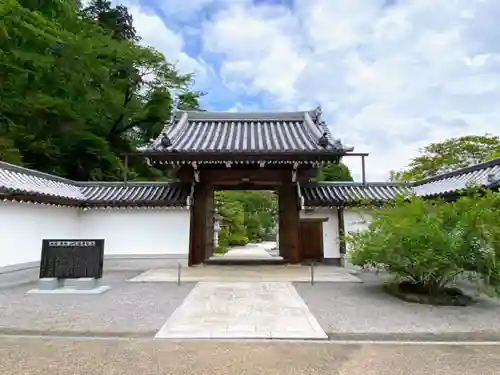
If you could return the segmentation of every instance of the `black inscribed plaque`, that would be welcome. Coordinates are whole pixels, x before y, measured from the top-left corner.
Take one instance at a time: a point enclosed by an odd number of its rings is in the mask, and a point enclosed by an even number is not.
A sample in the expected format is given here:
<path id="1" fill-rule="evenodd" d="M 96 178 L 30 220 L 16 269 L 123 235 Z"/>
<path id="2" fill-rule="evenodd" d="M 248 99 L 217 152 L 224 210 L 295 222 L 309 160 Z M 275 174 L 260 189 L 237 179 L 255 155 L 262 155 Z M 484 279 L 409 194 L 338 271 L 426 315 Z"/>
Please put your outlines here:
<path id="1" fill-rule="evenodd" d="M 59 239 L 53 240 L 46 239 L 42 241 L 42 249 L 40 269 L 40 278 L 65 278 L 69 279 L 74 278 L 102 278 L 103 269 L 104 243 L 104 239 L 76 240 Z"/>

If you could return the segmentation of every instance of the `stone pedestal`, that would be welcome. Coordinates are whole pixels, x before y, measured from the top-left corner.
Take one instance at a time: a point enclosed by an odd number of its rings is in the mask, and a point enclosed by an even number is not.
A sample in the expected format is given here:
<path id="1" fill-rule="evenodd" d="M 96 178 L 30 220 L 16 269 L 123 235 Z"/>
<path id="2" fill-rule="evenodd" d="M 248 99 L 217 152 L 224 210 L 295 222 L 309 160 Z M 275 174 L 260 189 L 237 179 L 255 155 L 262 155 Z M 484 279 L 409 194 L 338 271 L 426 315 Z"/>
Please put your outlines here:
<path id="1" fill-rule="evenodd" d="M 101 284 L 100 279 L 90 278 L 80 278 L 76 279 L 66 279 L 64 282 L 64 287 L 67 288 L 79 290 L 90 290 L 95 289 L 101 286 Z"/>
<path id="2" fill-rule="evenodd" d="M 60 288 L 64 285 L 63 284 L 59 279 L 55 278 L 41 278 L 38 284 L 38 288 L 41 290 L 52 290 Z"/>
<path id="3" fill-rule="evenodd" d="M 109 286 L 101 285 L 101 279 L 91 278 L 63 279 L 51 278 L 41 278 L 39 282 L 38 288 L 27 291 L 27 294 L 100 294 L 105 292 L 111 288 Z"/>

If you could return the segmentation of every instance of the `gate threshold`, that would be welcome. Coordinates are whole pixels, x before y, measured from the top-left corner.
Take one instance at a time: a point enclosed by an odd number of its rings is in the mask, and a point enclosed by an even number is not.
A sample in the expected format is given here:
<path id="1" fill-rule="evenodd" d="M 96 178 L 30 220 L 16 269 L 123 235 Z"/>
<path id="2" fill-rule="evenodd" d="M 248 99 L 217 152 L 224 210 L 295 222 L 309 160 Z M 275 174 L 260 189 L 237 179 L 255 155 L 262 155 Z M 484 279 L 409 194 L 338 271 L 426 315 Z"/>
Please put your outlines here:
<path id="1" fill-rule="evenodd" d="M 245 265 L 249 266 L 260 265 L 280 265 L 289 264 L 288 260 L 279 257 L 261 258 L 263 259 L 255 258 L 235 258 L 220 256 L 218 257 L 213 257 L 205 260 L 203 264 L 210 265 Z"/>

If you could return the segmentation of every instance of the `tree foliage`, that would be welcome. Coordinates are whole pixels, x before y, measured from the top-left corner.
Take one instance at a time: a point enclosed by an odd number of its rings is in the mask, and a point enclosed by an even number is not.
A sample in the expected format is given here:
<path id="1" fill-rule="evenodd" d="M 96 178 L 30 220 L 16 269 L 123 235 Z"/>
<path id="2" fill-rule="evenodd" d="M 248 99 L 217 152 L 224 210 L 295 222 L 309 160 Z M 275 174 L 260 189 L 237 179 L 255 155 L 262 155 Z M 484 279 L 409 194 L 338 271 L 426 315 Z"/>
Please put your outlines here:
<path id="1" fill-rule="evenodd" d="M 373 220 L 368 229 L 346 236 L 351 250 L 351 262 L 355 265 L 385 270 L 394 275 L 400 280 L 407 280 L 420 286 L 430 294 L 436 294 L 457 277 L 469 273 L 475 275 L 481 282 L 482 289 L 496 295 L 500 295 L 500 217 L 497 212 L 500 207 L 500 194 L 491 191 L 465 196 L 454 202 L 443 202 L 415 197 L 409 199 L 399 198 L 388 207 L 373 211 Z"/>
<path id="2" fill-rule="evenodd" d="M 120 155 L 142 146 L 159 133 L 175 108 L 185 110 L 202 110 L 198 101 L 205 93 L 193 89 L 194 77 L 190 74 L 182 74 L 156 50 L 142 45 L 131 15 L 125 6 L 112 4 L 110 0 L 92 0 L 84 6 L 77 0 L 3 0 L 0 5 L 0 159 L 5 161 L 76 180 L 119 180 L 123 178 L 124 167 Z M 222 240 L 232 245 L 261 240 L 269 236 L 274 226 L 274 216 L 277 210 L 275 197 L 270 192 L 255 191 L 251 192 L 225 192 L 219 195 L 220 211 L 224 218 Z M 128 171 L 130 180 L 156 180 L 170 178 L 168 172 L 149 166 L 141 160 L 131 160 Z M 321 170 L 321 180 L 352 180 L 346 166 L 331 164 Z"/>
<path id="3" fill-rule="evenodd" d="M 109 30 L 113 38 L 120 40 L 130 40 L 139 41 L 140 39 L 133 25 L 133 19 L 125 6 L 121 5 L 114 7 L 111 5 L 111 1 L 105 0 L 93 0 L 82 10 L 82 14 L 88 19 L 92 20 L 104 29 Z"/>
<path id="4" fill-rule="evenodd" d="M 318 181 L 353 181 L 351 173 L 349 169 L 345 164 L 341 163 L 330 163 L 319 169 L 318 174 L 315 180 Z"/>
<path id="5" fill-rule="evenodd" d="M 2 159 L 50 173 L 79 180 L 112 180 L 121 178 L 123 170 L 120 154 L 142 145 L 159 132 L 170 115 L 175 102 L 182 106 L 184 97 L 189 107 L 199 106 L 197 100 L 201 94 L 191 91 L 194 76 L 181 74 L 157 50 L 139 45 L 132 18 L 124 6 L 113 7 L 107 0 L 93 0 L 86 9 L 81 9 L 78 3 L 70 0 L 62 1 L 4 0 L 0 6 L 0 97 L 0 155 Z M 139 162 L 131 167 L 131 178 L 162 175 L 157 171 Z"/>
<path id="6" fill-rule="evenodd" d="M 478 136 L 476 135 L 471 135 L 457 138 L 451 138 L 442 142 L 432 143 L 422 149 L 420 155 L 413 159 L 406 170 L 399 172 L 391 171 L 391 180 L 417 180 L 452 171 L 461 168 L 484 162 L 496 157 L 500 157 L 500 137 L 491 135 Z"/>
<path id="7" fill-rule="evenodd" d="M 272 235 L 275 225 L 275 217 L 277 213 L 277 200 L 275 194 L 270 191 L 218 191 L 215 196 L 220 213 L 222 217 L 222 228 L 219 234 L 220 247 L 225 248 L 236 245 L 244 245 L 250 242 L 258 242 L 264 240 Z"/>
<path id="8" fill-rule="evenodd" d="M 219 212 L 223 218 L 222 228 L 219 234 L 219 240 L 222 248 L 227 248 L 228 246 L 243 245 L 249 242 L 258 242 L 267 239 L 274 239 L 274 230 L 276 223 L 276 216 L 278 212 L 278 202 L 277 197 L 273 192 L 267 191 L 222 191 L 216 193 L 216 199 L 218 202 Z M 318 171 L 318 176 L 313 180 L 320 181 L 352 181 L 353 179 L 347 165 L 332 163 L 324 166 Z"/>

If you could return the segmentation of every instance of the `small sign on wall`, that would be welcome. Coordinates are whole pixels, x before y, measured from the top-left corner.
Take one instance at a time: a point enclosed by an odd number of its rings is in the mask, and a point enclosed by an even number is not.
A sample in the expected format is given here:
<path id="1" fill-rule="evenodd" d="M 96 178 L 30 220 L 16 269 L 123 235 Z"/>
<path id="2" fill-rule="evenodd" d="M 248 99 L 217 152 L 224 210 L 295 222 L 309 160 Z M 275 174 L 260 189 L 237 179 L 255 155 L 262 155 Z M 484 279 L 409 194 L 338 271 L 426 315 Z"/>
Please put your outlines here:
<path id="1" fill-rule="evenodd" d="M 103 270 L 104 246 L 104 239 L 75 240 L 69 239 L 44 239 L 42 242 L 42 249 L 40 269 L 40 278 L 59 278 L 63 279 L 84 278 L 94 278 L 98 279 L 102 278 Z"/>

